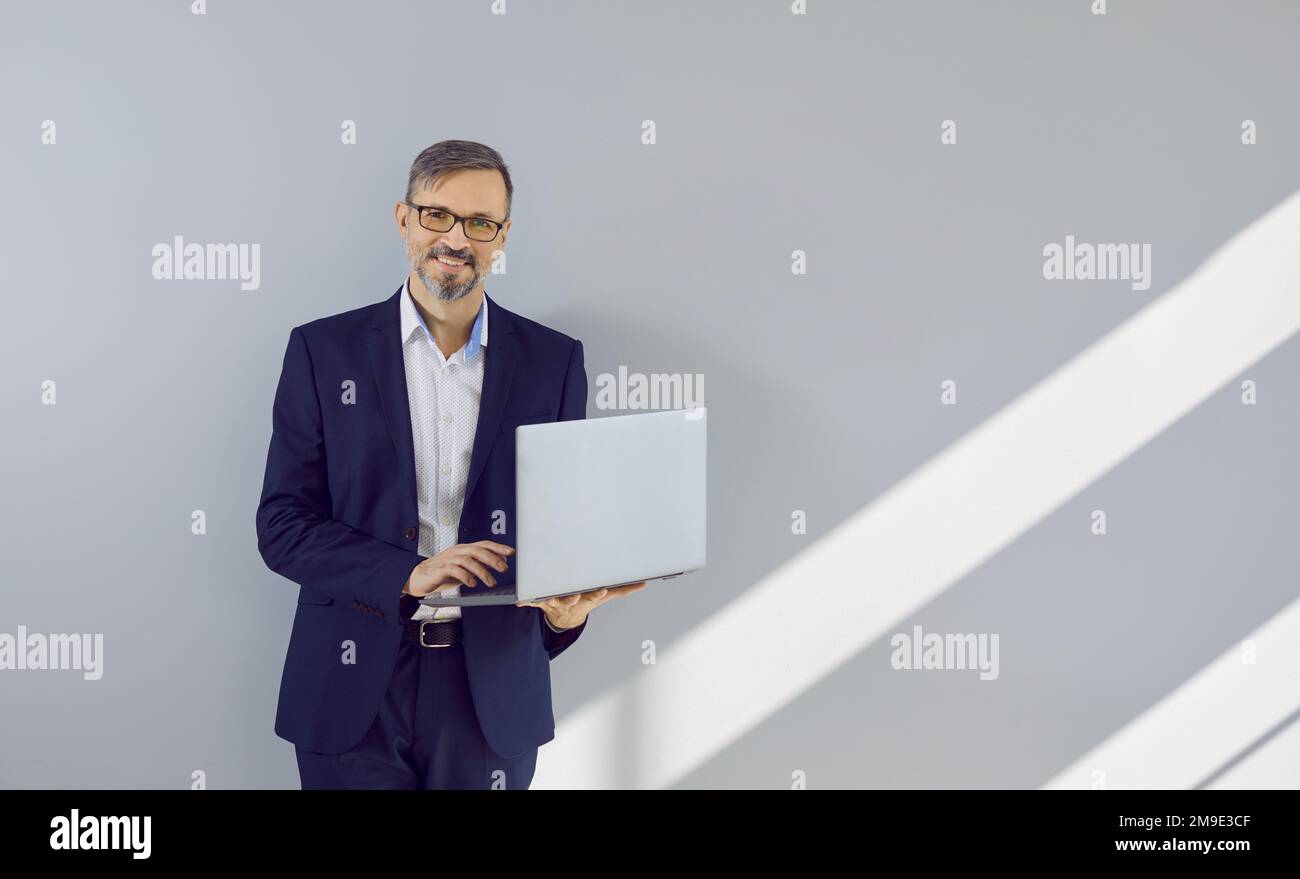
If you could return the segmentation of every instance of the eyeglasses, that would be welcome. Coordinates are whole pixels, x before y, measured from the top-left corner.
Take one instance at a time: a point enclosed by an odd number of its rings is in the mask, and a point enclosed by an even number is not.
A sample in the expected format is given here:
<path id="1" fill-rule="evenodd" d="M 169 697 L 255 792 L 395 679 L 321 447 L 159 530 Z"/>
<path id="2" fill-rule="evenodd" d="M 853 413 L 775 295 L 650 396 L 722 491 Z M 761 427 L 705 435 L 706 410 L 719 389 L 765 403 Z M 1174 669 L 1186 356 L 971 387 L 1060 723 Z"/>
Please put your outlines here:
<path id="1" fill-rule="evenodd" d="M 496 238 L 503 224 L 481 217 L 462 217 L 435 207 L 420 205 L 408 201 L 403 203 L 418 210 L 420 225 L 429 231 L 440 232 L 449 232 L 457 222 L 461 223 L 466 237 L 481 242 L 490 242 Z"/>

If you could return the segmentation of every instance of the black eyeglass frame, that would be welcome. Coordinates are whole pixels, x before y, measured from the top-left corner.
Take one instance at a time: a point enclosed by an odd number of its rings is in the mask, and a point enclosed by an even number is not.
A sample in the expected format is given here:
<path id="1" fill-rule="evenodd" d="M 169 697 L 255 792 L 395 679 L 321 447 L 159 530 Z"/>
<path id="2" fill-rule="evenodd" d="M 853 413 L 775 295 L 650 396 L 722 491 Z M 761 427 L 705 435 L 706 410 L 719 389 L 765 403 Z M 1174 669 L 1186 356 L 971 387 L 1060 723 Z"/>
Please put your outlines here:
<path id="1" fill-rule="evenodd" d="M 421 205 L 404 200 L 405 205 L 417 209 L 417 220 L 421 226 L 429 231 L 442 232 L 450 232 L 457 223 L 461 224 L 463 232 L 468 239 L 482 243 L 489 243 L 495 240 L 504 226 L 504 222 L 498 222 L 489 218 L 480 216 L 463 217 L 455 214 L 443 208 L 429 205 Z M 478 239 L 469 235 L 464 223 L 468 218 L 493 223 L 495 230 L 493 236 L 488 239 Z M 422 222 L 426 211 L 436 211 L 453 217 L 453 223 L 445 230 L 431 229 Z"/>

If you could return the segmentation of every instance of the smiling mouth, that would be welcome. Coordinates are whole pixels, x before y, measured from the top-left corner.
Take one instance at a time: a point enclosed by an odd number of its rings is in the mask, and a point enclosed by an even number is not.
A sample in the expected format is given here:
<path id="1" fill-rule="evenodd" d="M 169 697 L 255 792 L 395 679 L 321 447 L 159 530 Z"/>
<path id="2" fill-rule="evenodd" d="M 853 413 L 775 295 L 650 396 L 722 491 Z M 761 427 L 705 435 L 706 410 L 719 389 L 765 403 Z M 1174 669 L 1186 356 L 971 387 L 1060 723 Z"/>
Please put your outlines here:
<path id="1" fill-rule="evenodd" d="M 469 263 L 462 261 L 453 262 L 446 261 L 441 257 L 435 257 L 434 260 L 444 271 L 451 273 L 457 273 Z"/>

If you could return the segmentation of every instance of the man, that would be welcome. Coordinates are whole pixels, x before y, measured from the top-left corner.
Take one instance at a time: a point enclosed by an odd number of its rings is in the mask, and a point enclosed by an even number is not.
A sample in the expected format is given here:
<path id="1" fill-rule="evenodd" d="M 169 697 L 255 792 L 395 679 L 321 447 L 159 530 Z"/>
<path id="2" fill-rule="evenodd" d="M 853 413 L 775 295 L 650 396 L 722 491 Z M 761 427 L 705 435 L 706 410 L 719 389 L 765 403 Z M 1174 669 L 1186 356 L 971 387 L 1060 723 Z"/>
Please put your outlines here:
<path id="1" fill-rule="evenodd" d="M 590 611 L 611 599 L 644 588 L 644 582 L 542 601 L 490 606 L 430 608 L 417 601 L 432 592 L 507 586 L 514 583 L 514 429 L 521 424 L 586 418 L 587 383 L 581 342 L 502 308 L 487 296 L 483 284 L 495 252 L 504 250 L 511 223 L 512 185 L 508 169 L 495 149 L 467 141 L 445 141 L 427 148 L 413 162 L 405 198 L 394 210 L 412 268 L 404 286 L 384 301 L 292 328 L 274 401 L 272 436 L 256 523 L 259 551 L 269 568 L 301 586 L 281 684 L 275 732 L 295 744 L 302 788 L 528 788 L 533 777 L 538 747 L 555 737 L 548 664 L 582 635 Z"/>

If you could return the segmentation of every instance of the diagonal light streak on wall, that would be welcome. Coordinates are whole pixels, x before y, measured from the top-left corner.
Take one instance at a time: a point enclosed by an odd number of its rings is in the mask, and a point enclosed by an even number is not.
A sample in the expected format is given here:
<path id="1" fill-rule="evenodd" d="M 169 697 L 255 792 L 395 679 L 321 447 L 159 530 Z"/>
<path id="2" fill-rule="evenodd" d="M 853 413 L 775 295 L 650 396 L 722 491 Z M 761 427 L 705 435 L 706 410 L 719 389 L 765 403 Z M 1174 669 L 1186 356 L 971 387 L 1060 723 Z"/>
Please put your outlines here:
<path id="1" fill-rule="evenodd" d="M 1092 788 L 1098 771 L 1106 789 L 1191 789 L 1250 746 L 1263 733 L 1283 722 L 1300 704 L 1300 599 L 1246 637 L 1254 652 L 1250 654 L 1239 644 L 1232 647 L 1183 684 L 1048 782 L 1044 789 Z M 1253 664 L 1244 660 L 1253 655 Z"/>
<path id="2" fill-rule="evenodd" d="M 1204 784 L 1204 790 L 1249 790 L 1280 789 L 1295 790 L 1300 789 L 1300 765 L 1295 758 L 1300 752 L 1300 720 L 1293 719 L 1288 724 L 1285 720 L 1279 730 L 1258 748 L 1247 753 L 1243 758 L 1227 767 L 1226 771 Z"/>
<path id="3" fill-rule="evenodd" d="M 1071 497 L 1118 464 L 1300 328 L 1300 197 L 1293 195 L 1225 244 L 1191 276 L 1110 332 L 840 525 L 671 644 L 660 645 L 658 661 L 559 720 L 556 739 L 541 750 L 534 787 L 663 787 L 675 784 L 993 556 Z M 811 590 L 818 594 L 789 615 L 790 598 Z M 707 569 L 676 588 L 707 588 Z M 781 615 L 783 638 L 758 638 Z M 1087 295 L 1074 286 L 1061 286 L 1060 295 Z"/>

